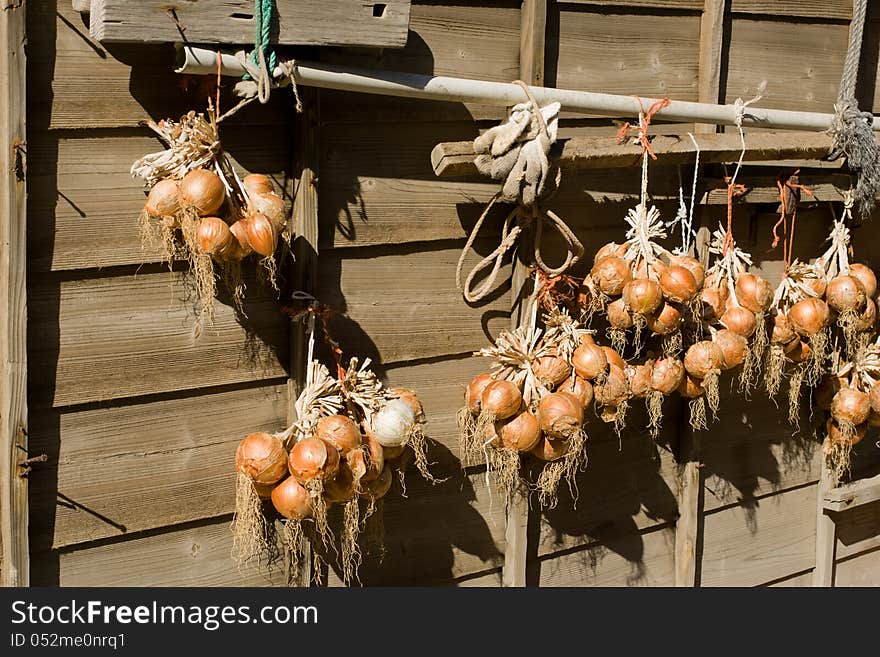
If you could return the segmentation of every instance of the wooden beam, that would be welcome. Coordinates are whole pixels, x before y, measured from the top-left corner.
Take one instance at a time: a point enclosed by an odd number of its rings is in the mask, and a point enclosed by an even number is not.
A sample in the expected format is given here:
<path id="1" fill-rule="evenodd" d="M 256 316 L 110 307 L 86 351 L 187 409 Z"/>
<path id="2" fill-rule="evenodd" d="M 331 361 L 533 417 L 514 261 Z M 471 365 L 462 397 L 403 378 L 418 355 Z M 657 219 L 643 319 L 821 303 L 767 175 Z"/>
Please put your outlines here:
<path id="1" fill-rule="evenodd" d="M 698 102 L 709 103 L 718 103 L 720 99 L 720 83 L 722 63 L 724 24 L 724 19 L 726 0 L 705 0 L 701 19 L 698 82 Z M 708 134 L 717 132 L 717 125 L 697 123 L 695 127 L 695 134 Z"/>
<path id="2" fill-rule="evenodd" d="M 0 78 L 4 79 L 5 92 L 0 102 L 0 538 L 2 545 L 0 556 L 0 585 L 29 586 L 28 481 L 20 462 L 28 458 L 27 423 L 27 317 L 26 282 L 26 54 L 25 3 L 6 1 L 0 14 Z"/>
<path id="3" fill-rule="evenodd" d="M 564 170 L 579 171 L 584 170 L 635 167 L 641 163 L 641 146 L 629 142 L 621 144 L 613 137 L 579 137 L 557 141 L 551 152 Z M 831 138 L 826 133 L 804 132 L 758 132 L 745 135 L 747 162 L 795 159 L 818 159 L 826 155 L 831 145 Z M 446 177 L 479 176 L 473 161 L 475 156 L 472 141 L 438 143 L 431 152 L 431 161 L 436 175 Z M 696 147 L 687 135 L 655 135 L 650 142 L 658 159 L 656 165 L 673 165 L 693 163 L 696 156 Z M 701 163 L 736 162 L 739 157 L 742 145 L 738 134 L 702 134 L 698 139 Z"/>
<path id="4" fill-rule="evenodd" d="M 829 489 L 824 494 L 822 501 L 822 507 L 827 510 L 837 512 L 843 511 L 874 502 L 880 500 L 880 475 L 867 479 L 859 480 L 843 486 Z"/>
<path id="5" fill-rule="evenodd" d="M 823 455 L 822 462 L 822 467 L 817 494 L 815 566 L 813 572 L 812 583 L 814 587 L 831 587 L 834 583 L 835 553 L 836 549 L 836 529 L 834 520 L 825 511 L 824 505 L 826 496 L 835 486 L 834 476 Z"/>
<path id="6" fill-rule="evenodd" d="M 536 86 L 544 86 L 546 24 L 547 16 L 547 0 L 523 0 L 521 10 L 520 59 L 520 78 L 528 84 Z"/>
<path id="7" fill-rule="evenodd" d="M 184 40 L 193 43 L 254 45 L 254 0 L 200 0 L 196 2 L 170 3 L 165 0 L 91 0 L 90 31 L 92 38 L 104 42 L 177 42 Z M 361 0 L 275 0 L 277 29 L 273 29 L 272 43 L 282 45 L 349 45 L 383 47 L 403 47 L 407 41 L 411 0 L 385 0 L 381 3 Z"/>

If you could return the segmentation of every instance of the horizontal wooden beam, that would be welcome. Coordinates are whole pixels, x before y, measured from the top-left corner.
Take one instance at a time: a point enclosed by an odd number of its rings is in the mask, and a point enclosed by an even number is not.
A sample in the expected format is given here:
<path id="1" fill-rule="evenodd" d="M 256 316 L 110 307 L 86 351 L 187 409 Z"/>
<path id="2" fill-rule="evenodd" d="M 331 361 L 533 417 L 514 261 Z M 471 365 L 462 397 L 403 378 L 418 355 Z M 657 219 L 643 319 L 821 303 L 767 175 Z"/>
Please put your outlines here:
<path id="1" fill-rule="evenodd" d="M 559 141 L 553 148 L 553 155 L 564 169 L 583 170 L 634 167 L 641 162 L 642 147 L 628 142 L 622 144 L 612 137 L 579 137 Z M 782 133 L 761 132 L 746 134 L 746 161 L 797 159 L 801 160 L 818 159 L 826 155 L 831 147 L 831 138 L 827 134 L 814 132 L 788 132 Z M 455 177 L 478 175 L 474 162 L 473 142 L 445 142 L 436 145 L 431 154 L 431 160 L 436 176 Z M 736 162 L 740 156 L 741 142 L 738 134 L 702 134 L 697 139 L 700 151 L 700 161 L 704 163 Z M 694 163 L 697 150 L 688 135 L 658 135 L 653 137 L 651 143 L 660 165 L 667 165 Z"/>
<path id="2" fill-rule="evenodd" d="M 91 0 L 90 35 L 101 42 L 181 42 L 220 44 L 254 44 L 254 0 L 200 0 L 196 2 L 169 3 L 165 0 Z M 403 47 L 407 41 L 411 1 L 407 0 L 385 0 L 380 3 L 367 0 L 275 0 L 276 15 L 271 40 L 273 44 L 290 45 L 347 45 L 385 47 Z"/>
<path id="3" fill-rule="evenodd" d="M 871 478 L 857 481 L 852 483 L 829 490 L 824 495 L 824 501 L 823 505 L 826 510 L 838 512 L 850 509 L 880 500 L 880 475 Z"/>

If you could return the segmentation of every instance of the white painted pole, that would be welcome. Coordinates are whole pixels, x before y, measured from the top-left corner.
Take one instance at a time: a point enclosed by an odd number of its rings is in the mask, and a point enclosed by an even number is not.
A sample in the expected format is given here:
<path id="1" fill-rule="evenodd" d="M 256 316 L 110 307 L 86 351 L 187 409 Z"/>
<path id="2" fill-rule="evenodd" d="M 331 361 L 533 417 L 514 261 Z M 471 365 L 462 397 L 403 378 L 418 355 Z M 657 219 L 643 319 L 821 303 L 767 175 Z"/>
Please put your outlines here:
<path id="1" fill-rule="evenodd" d="M 451 102 L 468 102 L 506 107 L 525 101 L 524 91 L 515 84 L 449 77 L 362 69 L 309 62 L 296 62 L 294 74 L 297 84 L 328 89 Z M 637 117 L 641 108 L 636 97 L 532 86 L 531 90 L 539 104 L 560 101 L 563 110 L 586 114 L 615 117 Z M 833 114 L 759 108 L 748 105 L 743 116 L 743 126 L 790 130 L 823 131 L 829 128 L 833 119 Z M 655 117 L 668 121 L 735 125 L 737 114 L 736 106 L 672 100 L 668 107 L 656 112 Z M 216 51 L 185 46 L 178 50 L 178 73 L 216 74 L 217 66 Z M 223 75 L 241 76 L 245 71 L 234 55 L 222 55 L 221 71 Z M 657 99 L 641 98 L 645 109 Z M 874 117 L 873 130 L 880 130 L 880 117 Z M 275 68 L 275 77 L 282 75 L 281 68 Z"/>

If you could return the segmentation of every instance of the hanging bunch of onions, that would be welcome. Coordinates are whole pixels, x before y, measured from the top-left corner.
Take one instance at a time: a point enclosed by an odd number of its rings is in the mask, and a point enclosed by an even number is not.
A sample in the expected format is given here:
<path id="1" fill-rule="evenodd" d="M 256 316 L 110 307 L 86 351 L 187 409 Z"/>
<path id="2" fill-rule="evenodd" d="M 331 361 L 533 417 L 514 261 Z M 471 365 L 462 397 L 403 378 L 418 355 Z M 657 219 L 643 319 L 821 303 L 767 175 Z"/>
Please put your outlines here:
<path id="1" fill-rule="evenodd" d="M 209 107 L 208 118 L 190 111 L 177 122 L 169 120 L 149 125 L 168 146 L 166 150 L 144 156 L 132 165 L 132 175 L 141 177 L 150 188 L 141 217 L 141 238 L 144 244 L 160 244 L 166 260 L 188 259 L 195 291 L 199 321 L 213 318 L 218 268 L 235 304 L 240 307 L 245 293 L 240 264 L 251 253 L 259 254 L 270 284 L 276 288 L 274 255 L 279 234 L 290 240 L 284 203 L 274 190 L 271 180 L 262 174 L 251 174 L 240 180 L 222 150 L 213 111 Z"/>
<path id="2" fill-rule="evenodd" d="M 576 471 L 586 463 L 584 426 L 586 410 L 592 405 L 597 380 L 606 379 L 609 368 L 608 353 L 564 310 L 553 309 L 542 318 L 543 330 L 536 327 L 536 313 L 531 324 L 499 335 L 494 345 L 474 354 L 495 360 L 492 371 L 475 376 L 466 387 L 463 406 L 458 415 L 463 463 L 472 463 L 484 458 L 496 485 L 508 495 L 518 492 L 523 480 L 521 458 L 529 453 L 543 463 L 536 485 L 542 506 L 551 507 L 556 504 L 558 486 L 563 477 L 573 484 Z"/>

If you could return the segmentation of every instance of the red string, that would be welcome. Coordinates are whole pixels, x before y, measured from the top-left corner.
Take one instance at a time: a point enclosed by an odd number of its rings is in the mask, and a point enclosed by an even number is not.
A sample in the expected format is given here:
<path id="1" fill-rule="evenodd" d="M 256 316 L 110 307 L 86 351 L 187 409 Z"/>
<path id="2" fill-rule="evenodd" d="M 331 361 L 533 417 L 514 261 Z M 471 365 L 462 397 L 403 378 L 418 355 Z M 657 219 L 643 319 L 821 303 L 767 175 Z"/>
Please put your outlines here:
<path id="1" fill-rule="evenodd" d="M 815 195 L 811 189 L 799 183 L 796 178 L 799 173 L 799 168 L 789 173 L 785 173 L 778 175 L 776 183 L 780 194 L 781 216 L 772 229 L 773 240 L 771 244 L 771 249 L 776 248 L 780 239 L 778 229 L 781 224 L 783 228 L 783 260 L 786 271 L 792 258 L 797 210 L 798 192 L 802 191 L 815 200 Z M 788 202 L 789 192 L 794 202 L 789 214 Z M 790 213 L 791 219 L 791 230 L 788 229 L 788 219 Z"/>
<path id="2" fill-rule="evenodd" d="M 561 274 L 554 276 L 549 275 L 539 268 L 535 268 L 532 273 L 536 273 L 538 277 L 538 288 L 536 294 L 536 301 L 539 307 L 547 311 L 562 306 L 573 308 L 576 303 L 578 292 L 583 280 L 567 274 Z"/>
<path id="3" fill-rule="evenodd" d="M 651 104 L 646 111 L 640 98 L 635 96 L 640 106 L 640 110 L 638 132 L 638 139 L 642 146 L 642 153 L 647 152 L 653 160 L 658 159 L 652 148 L 648 136 L 648 129 L 654 115 L 661 110 L 669 106 L 671 101 L 667 98 L 660 99 Z M 625 122 L 617 132 L 616 137 L 618 143 L 622 143 L 627 137 L 628 132 L 634 127 L 629 122 Z"/>
<path id="4" fill-rule="evenodd" d="M 221 117 L 220 106 L 220 98 L 221 76 L 221 70 L 222 58 L 221 54 L 218 50 L 216 54 L 217 62 L 217 69 L 216 92 L 216 102 L 215 117 Z"/>
<path id="5" fill-rule="evenodd" d="M 321 302 L 316 301 L 304 306 L 282 306 L 281 311 L 296 320 L 305 315 L 311 315 L 316 317 L 321 321 L 325 342 L 330 348 L 337 367 L 337 378 L 345 391 L 344 380 L 346 376 L 346 371 L 342 364 L 343 352 L 337 341 L 333 338 L 330 326 L 330 319 L 334 316 L 343 316 L 341 314 Z"/>

